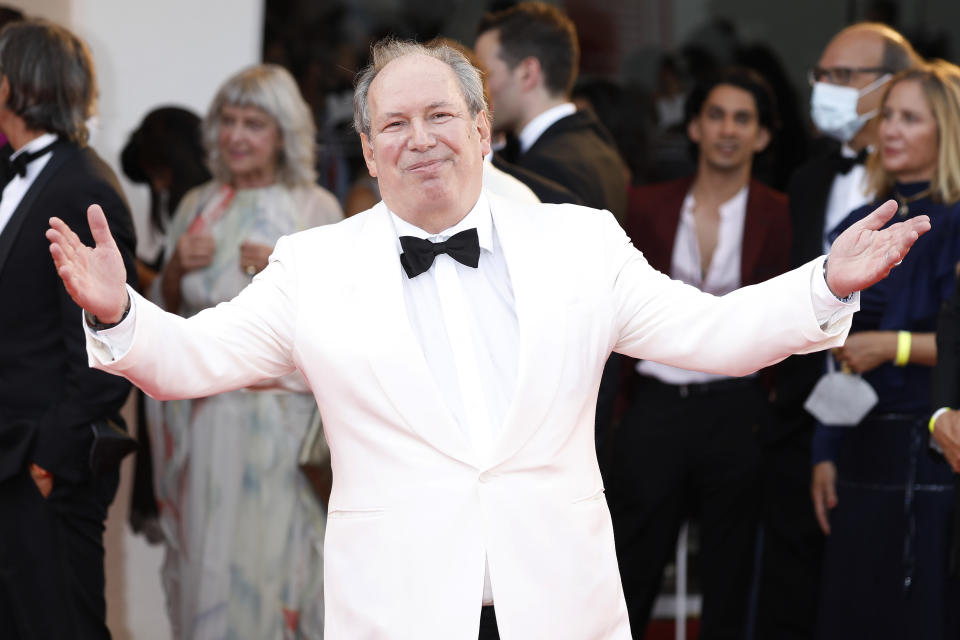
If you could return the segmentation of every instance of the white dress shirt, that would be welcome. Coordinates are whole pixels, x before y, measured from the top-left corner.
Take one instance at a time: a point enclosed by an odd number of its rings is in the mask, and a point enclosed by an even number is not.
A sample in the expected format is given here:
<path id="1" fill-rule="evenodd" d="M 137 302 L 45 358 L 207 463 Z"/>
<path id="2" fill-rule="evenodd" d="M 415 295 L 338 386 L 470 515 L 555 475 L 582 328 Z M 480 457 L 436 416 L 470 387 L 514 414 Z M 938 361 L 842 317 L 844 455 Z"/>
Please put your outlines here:
<path id="1" fill-rule="evenodd" d="M 15 176 L 6 186 L 3 190 L 0 202 L 0 234 L 4 229 L 25 195 L 52 156 L 52 150 L 47 153 L 32 160 L 27 166 L 25 176 Z M 11 159 L 26 153 L 35 152 L 52 143 L 57 139 L 57 135 L 52 133 L 46 133 L 32 140 L 11 155 Z"/>
<path id="2" fill-rule="evenodd" d="M 571 101 L 548 109 L 535 117 L 524 127 L 518 135 L 521 153 L 526 153 L 546 130 L 557 121 L 563 118 L 573 114 L 577 111 L 576 106 Z"/>
<path id="3" fill-rule="evenodd" d="M 710 264 L 704 271 L 698 240 L 694 212 L 696 203 L 692 192 L 688 193 L 683 203 L 673 249 L 670 276 L 714 295 L 722 296 L 741 287 L 741 261 L 748 189 L 746 185 L 729 200 L 719 206 L 720 218 L 717 241 Z M 637 372 L 643 375 L 650 376 L 668 384 L 688 384 L 701 383 L 724 378 L 725 376 L 683 369 L 651 361 L 641 360 L 636 365 Z"/>
<path id="4" fill-rule="evenodd" d="M 872 198 L 867 188 L 865 165 L 857 163 L 846 173 L 838 173 L 833 181 L 828 198 L 825 212 L 823 234 L 823 251 L 828 254 L 832 244 L 828 237 L 830 232 L 854 210 L 870 202 Z M 845 144 L 841 147 L 841 153 L 844 157 L 853 158 L 858 154 Z"/>

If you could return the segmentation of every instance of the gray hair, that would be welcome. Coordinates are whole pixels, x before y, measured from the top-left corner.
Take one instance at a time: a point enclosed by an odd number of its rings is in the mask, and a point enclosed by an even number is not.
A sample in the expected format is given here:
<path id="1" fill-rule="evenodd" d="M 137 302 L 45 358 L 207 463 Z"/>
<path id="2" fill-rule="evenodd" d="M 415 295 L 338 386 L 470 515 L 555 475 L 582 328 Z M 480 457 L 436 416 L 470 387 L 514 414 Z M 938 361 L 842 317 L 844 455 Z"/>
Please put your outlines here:
<path id="1" fill-rule="evenodd" d="M 316 155 L 315 138 L 316 130 L 311 111 L 303 99 L 295 81 L 289 72 L 277 65 L 263 64 L 247 68 L 229 78 L 219 90 L 212 102 L 203 123 L 203 137 L 208 156 L 208 165 L 215 178 L 222 182 L 231 182 L 232 174 L 220 154 L 219 141 L 221 112 L 224 106 L 251 107 L 258 108 L 273 119 L 279 130 L 282 143 L 278 159 L 277 173 L 279 182 L 291 187 L 313 184 L 316 180 L 315 161 Z"/>
<path id="2" fill-rule="evenodd" d="M 53 23 L 33 19 L 8 23 L 0 32 L 0 71 L 8 80 L 10 91 L 6 106 L 24 122 L 28 129 L 53 133 L 79 144 L 85 144 L 90 136 L 85 121 L 93 115 L 96 101 L 96 82 L 92 58 L 86 45 L 70 31 Z"/>
<path id="3" fill-rule="evenodd" d="M 372 62 L 360 72 L 356 81 L 354 97 L 354 129 L 369 138 L 371 125 L 368 103 L 368 95 L 370 86 L 377 75 L 388 63 L 405 56 L 420 55 L 436 59 L 448 65 L 454 74 L 472 118 L 482 111 L 486 114 L 488 121 L 493 121 L 484 94 L 483 84 L 480 73 L 462 53 L 444 44 L 426 45 L 411 41 L 405 41 L 388 38 L 375 43 L 371 48 Z"/>

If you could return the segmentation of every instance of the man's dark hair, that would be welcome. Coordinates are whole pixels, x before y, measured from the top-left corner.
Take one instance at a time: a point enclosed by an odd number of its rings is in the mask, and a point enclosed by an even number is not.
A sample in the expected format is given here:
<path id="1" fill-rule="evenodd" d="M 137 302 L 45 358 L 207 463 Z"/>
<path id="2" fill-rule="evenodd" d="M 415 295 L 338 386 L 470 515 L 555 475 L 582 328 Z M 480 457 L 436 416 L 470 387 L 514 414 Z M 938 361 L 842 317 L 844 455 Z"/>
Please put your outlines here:
<path id="1" fill-rule="evenodd" d="M 542 69 L 547 90 L 553 95 L 569 96 L 577 76 L 580 51 L 574 24 L 560 8 L 539 2 L 524 2 L 508 9 L 485 14 L 477 29 L 478 36 L 495 29 L 498 33 L 501 57 L 510 69 L 514 68 L 524 59 L 532 57 L 538 60 Z"/>
<path id="2" fill-rule="evenodd" d="M 685 124 L 689 124 L 691 120 L 700 114 L 709 95 L 718 85 L 729 85 L 743 90 L 753 95 L 759 124 L 768 129 L 771 135 L 775 134 L 780 125 L 775 98 L 769 85 L 764 78 L 754 71 L 743 67 L 729 67 L 722 70 L 696 85 L 690 94 L 685 104 Z"/>
<path id="3" fill-rule="evenodd" d="M 30 19 L 10 23 L 0 30 L 0 72 L 10 85 L 6 107 L 23 120 L 29 129 L 55 133 L 74 142 L 85 144 L 88 138 L 86 121 L 93 113 L 96 94 L 95 74 L 91 57 L 85 44 L 65 28 L 46 21 Z"/>

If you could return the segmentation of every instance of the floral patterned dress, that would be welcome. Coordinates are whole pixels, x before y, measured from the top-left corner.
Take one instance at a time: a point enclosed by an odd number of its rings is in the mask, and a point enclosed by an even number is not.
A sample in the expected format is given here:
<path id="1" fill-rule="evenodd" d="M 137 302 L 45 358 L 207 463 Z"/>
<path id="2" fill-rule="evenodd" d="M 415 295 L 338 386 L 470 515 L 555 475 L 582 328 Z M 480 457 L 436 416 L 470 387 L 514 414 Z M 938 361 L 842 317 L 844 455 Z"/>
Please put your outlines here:
<path id="1" fill-rule="evenodd" d="M 194 640 L 213 638 L 321 638 L 323 630 L 322 550 L 325 518 L 322 507 L 297 466 L 297 453 L 316 404 L 298 373 L 256 387 L 199 399 L 150 404 L 149 414 L 154 448 L 156 490 L 167 551 L 162 574 L 174 636 Z M 204 218 L 204 232 L 213 235 L 217 246 L 210 266 L 187 274 L 181 279 L 182 315 L 189 316 L 235 296 L 252 279 L 239 265 L 240 244 L 248 240 L 273 246 L 280 236 L 342 219 L 340 206 L 332 195 L 318 187 L 292 189 L 279 185 L 241 191 L 212 181 L 186 194 L 172 222 L 166 255 L 171 255 L 179 237 L 196 229 L 198 218 Z"/>

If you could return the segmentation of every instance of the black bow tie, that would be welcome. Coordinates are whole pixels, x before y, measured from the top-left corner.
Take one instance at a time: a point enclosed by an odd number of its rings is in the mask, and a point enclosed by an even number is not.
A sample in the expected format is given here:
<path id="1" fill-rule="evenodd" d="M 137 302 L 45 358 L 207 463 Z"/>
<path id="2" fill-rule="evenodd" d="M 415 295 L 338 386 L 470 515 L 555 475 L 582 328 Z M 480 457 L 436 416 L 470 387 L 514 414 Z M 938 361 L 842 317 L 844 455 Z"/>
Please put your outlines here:
<path id="1" fill-rule="evenodd" d="M 855 166 L 864 164 L 868 155 L 868 151 L 864 147 L 857 155 L 852 157 L 844 156 L 838 152 L 836 155 L 831 158 L 831 163 L 834 169 L 835 173 L 846 174 Z"/>
<path id="2" fill-rule="evenodd" d="M 6 160 L 0 168 L 0 191 L 13 179 L 18 176 L 25 177 L 28 164 L 34 160 L 43 156 L 50 152 L 53 147 L 58 143 L 55 141 L 34 152 L 24 152 L 12 158 Z"/>
<path id="3" fill-rule="evenodd" d="M 480 247 L 476 227 L 459 232 L 445 241 L 436 243 L 412 236 L 401 236 L 399 240 L 403 251 L 400 256 L 400 261 L 409 279 L 413 278 L 428 270 L 431 266 L 436 256 L 445 253 L 462 264 L 475 268 L 479 265 Z"/>

